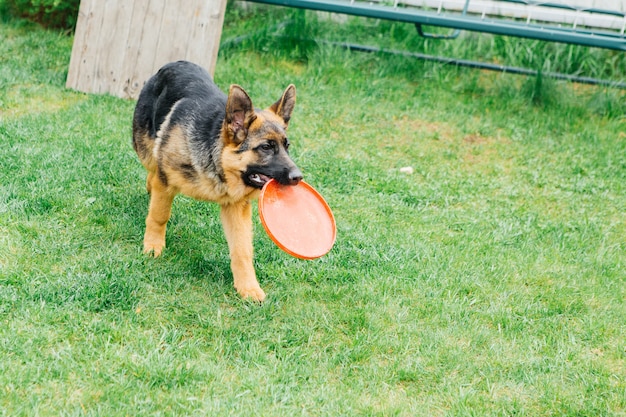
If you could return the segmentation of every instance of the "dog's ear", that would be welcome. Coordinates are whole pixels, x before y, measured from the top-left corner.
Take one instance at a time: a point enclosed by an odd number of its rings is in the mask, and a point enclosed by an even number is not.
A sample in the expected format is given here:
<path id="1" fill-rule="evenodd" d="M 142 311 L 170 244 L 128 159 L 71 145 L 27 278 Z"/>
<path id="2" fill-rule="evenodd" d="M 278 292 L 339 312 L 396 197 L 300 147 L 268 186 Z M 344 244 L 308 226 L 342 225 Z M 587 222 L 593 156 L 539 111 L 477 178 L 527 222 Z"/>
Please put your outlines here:
<path id="1" fill-rule="evenodd" d="M 226 134 L 229 140 L 237 144 L 242 143 L 246 138 L 250 124 L 255 120 L 256 115 L 250 98 L 243 88 L 237 85 L 231 85 L 230 88 L 226 106 L 225 124 Z"/>
<path id="2" fill-rule="evenodd" d="M 283 119 L 286 125 L 288 125 L 293 110 L 295 106 L 296 98 L 296 87 L 292 84 L 287 87 L 282 96 L 279 100 L 270 107 L 270 110 L 276 114 Z"/>

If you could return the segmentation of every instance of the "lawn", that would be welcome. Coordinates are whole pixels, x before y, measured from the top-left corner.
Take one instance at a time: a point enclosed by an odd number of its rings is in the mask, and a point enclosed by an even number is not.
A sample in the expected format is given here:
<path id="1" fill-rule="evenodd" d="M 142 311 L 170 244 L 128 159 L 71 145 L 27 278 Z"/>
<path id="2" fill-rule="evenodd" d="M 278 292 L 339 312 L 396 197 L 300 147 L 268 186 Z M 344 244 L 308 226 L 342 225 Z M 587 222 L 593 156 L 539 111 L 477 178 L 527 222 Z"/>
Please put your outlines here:
<path id="1" fill-rule="evenodd" d="M 298 102 L 290 126 L 291 153 L 308 181 L 324 195 L 336 216 L 338 231 L 337 244 L 327 256 L 314 261 L 297 260 L 278 249 L 264 232 L 255 209 L 255 268 L 268 297 L 262 305 L 240 300 L 233 288 L 227 249 L 216 205 L 176 197 L 164 255 L 155 260 L 140 253 L 147 205 L 145 173 L 131 147 L 131 121 L 134 102 L 64 89 L 73 38 L 19 21 L 0 22 L 0 361 L 0 416 L 545 416 L 625 416 L 626 408 L 626 94 L 619 90 L 454 68 L 383 54 L 361 54 L 275 36 L 264 29 L 243 42 L 229 43 L 221 50 L 214 79 L 224 90 L 233 82 L 245 87 L 258 107 L 271 105 L 290 82 L 298 87 Z M 407 42 L 402 27 L 358 20 L 342 25 L 295 13 L 296 25 L 312 25 L 315 33 L 338 37 L 365 34 L 374 42 L 390 27 L 398 44 L 430 49 L 431 43 Z M 228 10 L 223 41 L 271 26 L 271 18 L 291 17 L 290 11 Z M 564 47 L 591 69 L 599 52 Z M 609 54 L 605 75 L 626 66 L 624 56 Z M 553 55 L 536 58 L 545 66 Z M 410 166 L 412 175 L 399 171 Z"/>

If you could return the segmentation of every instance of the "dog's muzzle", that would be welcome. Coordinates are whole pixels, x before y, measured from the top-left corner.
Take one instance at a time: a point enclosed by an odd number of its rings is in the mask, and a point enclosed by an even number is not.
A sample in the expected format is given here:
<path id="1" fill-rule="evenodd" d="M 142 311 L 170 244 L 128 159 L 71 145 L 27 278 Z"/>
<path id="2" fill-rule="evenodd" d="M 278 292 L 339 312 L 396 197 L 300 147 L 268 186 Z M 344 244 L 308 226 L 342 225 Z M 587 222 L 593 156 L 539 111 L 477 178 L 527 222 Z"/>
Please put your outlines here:
<path id="1" fill-rule="evenodd" d="M 261 188 L 272 178 L 284 185 L 297 185 L 302 180 L 303 176 L 299 168 L 294 166 L 293 168 L 276 173 L 266 173 L 254 172 L 247 175 L 246 177 L 248 185 L 252 186 L 256 188 Z"/>

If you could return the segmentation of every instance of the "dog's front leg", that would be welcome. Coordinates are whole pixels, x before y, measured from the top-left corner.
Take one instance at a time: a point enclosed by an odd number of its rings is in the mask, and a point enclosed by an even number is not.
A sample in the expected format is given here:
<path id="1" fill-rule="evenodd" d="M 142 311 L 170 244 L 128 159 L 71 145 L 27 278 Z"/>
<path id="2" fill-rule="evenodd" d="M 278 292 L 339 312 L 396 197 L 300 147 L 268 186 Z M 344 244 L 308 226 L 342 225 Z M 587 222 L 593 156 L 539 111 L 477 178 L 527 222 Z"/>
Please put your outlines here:
<path id="1" fill-rule="evenodd" d="M 263 301 L 265 298 L 265 293 L 260 287 L 257 280 L 253 264 L 253 254 L 252 209 L 249 201 L 242 201 L 244 202 L 234 204 L 222 205 L 220 214 L 230 253 L 231 265 L 234 281 L 234 285 L 239 294 L 244 298 L 250 298 L 256 301 Z"/>
<path id="2" fill-rule="evenodd" d="M 162 183 L 156 174 L 150 173 L 148 176 L 147 187 L 150 193 L 150 202 L 148 215 L 146 219 L 146 229 L 144 239 L 144 253 L 151 254 L 155 257 L 159 257 L 165 245 L 166 226 L 171 214 L 171 206 L 176 193 Z"/>

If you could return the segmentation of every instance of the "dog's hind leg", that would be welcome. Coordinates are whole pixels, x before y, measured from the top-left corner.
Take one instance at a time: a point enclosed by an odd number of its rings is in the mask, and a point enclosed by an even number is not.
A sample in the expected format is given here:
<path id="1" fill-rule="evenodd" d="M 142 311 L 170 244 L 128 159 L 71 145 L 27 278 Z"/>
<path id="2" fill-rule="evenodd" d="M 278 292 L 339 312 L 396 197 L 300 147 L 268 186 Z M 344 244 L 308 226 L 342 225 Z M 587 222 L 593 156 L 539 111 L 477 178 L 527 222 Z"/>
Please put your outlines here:
<path id="1" fill-rule="evenodd" d="M 265 293 L 259 286 L 253 264 L 253 254 L 252 209 L 249 201 L 243 201 L 235 204 L 222 205 L 220 214 L 230 253 L 231 263 L 231 268 L 234 280 L 234 286 L 242 298 L 249 298 L 255 301 L 263 301 L 265 298 Z"/>
<path id="2" fill-rule="evenodd" d="M 147 188 L 150 193 L 150 202 L 148 214 L 146 221 L 146 229 L 144 239 L 144 253 L 148 254 L 151 253 L 154 257 L 158 257 L 165 246 L 165 242 L 166 226 L 171 214 L 171 208 L 176 192 L 164 185 L 157 174 L 151 173 L 148 176 Z"/>

